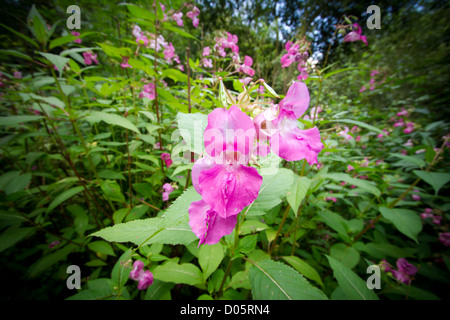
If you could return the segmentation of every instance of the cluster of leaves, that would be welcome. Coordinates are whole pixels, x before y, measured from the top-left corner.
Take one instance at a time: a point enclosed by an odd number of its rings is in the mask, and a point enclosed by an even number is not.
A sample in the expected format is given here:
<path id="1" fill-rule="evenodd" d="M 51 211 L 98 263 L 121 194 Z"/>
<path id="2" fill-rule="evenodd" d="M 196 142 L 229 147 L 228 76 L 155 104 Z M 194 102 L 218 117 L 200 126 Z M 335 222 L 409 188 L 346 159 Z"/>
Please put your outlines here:
<path id="1" fill-rule="evenodd" d="M 318 71 L 306 80 L 311 93 L 311 107 L 321 107 L 322 111 L 298 122 L 301 127 L 310 128 L 317 121 L 325 147 L 319 156 L 320 165 L 310 166 L 304 161 L 288 163 L 274 156 L 258 159 L 263 182 L 258 198 L 239 215 L 236 229 L 217 244 L 200 246 L 189 225 L 188 206 L 201 198 L 190 184 L 191 162 L 203 153 L 202 133 L 211 110 L 228 104 L 228 93 L 236 96 L 244 91 L 237 76 L 228 71 L 213 72 L 200 66 L 201 50 L 192 51 L 183 72 L 164 60 L 163 53 L 147 48 L 138 48 L 131 36 L 132 25 L 137 24 L 149 31 L 199 48 L 199 30 L 177 27 L 173 21 L 164 21 L 164 14 L 159 6 L 146 9 L 127 4 L 119 6 L 120 15 L 126 17 L 126 26 L 101 41 L 93 32 L 82 32 L 83 45 L 74 44 L 77 37 L 64 30 L 59 34 L 58 23 L 49 27 L 34 6 L 27 17 L 28 35 L 2 25 L 10 33 L 24 41 L 26 48 L 12 48 L 0 52 L 12 62 L 3 64 L 1 111 L 0 242 L 3 282 L 14 289 L 20 280 L 36 283 L 32 292 L 13 291 L 13 295 L 29 298 L 58 297 L 73 299 L 373 299 L 445 299 L 450 264 L 447 248 L 438 239 L 438 234 L 447 231 L 449 202 L 445 194 L 450 176 L 448 169 L 448 149 L 441 139 L 449 127 L 444 120 L 427 123 L 429 110 L 417 100 L 407 102 L 394 99 L 382 109 L 375 103 L 387 92 L 394 94 L 396 83 L 389 77 L 373 91 L 356 94 L 352 99 L 343 95 L 336 83 L 350 79 L 363 79 L 374 68 L 369 60 L 340 67 L 336 64 Z M 381 290 L 369 290 L 366 284 L 368 266 L 378 264 L 383 258 L 394 265 L 397 258 L 404 258 L 420 268 L 411 285 L 400 283 L 391 274 L 381 273 Z M 129 278 L 133 260 L 142 260 L 156 279 L 148 289 L 140 292 Z M 390 121 L 402 107 L 406 107 L 416 124 L 414 132 L 406 134 Z M 82 289 L 75 294 L 66 287 L 68 265 L 79 265 L 82 272 Z M 138 98 L 146 82 L 156 83 L 156 100 Z M 419 214 L 429 207 L 442 218 L 440 226 L 421 219 Z M 249 93 L 253 102 L 259 99 L 278 101 L 276 93 L 266 84 L 266 94 Z M 166 182 L 176 186 L 167 203 L 162 200 L 162 187 Z M 86 65 L 82 53 L 97 52 L 99 65 Z M 174 163 L 168 167 L 161 158 L 161 153 L 170 153 Z M 348 139 L 341 134 L 345 126 L 357 127 Z M 216 58 L 215 65 L 225 67 L 230 58 Z M 12 77 L 14 69 L 27 75 L 20 79 Z M 132 68 L 120 68 L 124 55 Z M 362 83 L 348 81 L 356 93 Z M 413 189 L 421 200 L 410 200 Z M 411 138 L 413 146 L 403 146 Z"/>

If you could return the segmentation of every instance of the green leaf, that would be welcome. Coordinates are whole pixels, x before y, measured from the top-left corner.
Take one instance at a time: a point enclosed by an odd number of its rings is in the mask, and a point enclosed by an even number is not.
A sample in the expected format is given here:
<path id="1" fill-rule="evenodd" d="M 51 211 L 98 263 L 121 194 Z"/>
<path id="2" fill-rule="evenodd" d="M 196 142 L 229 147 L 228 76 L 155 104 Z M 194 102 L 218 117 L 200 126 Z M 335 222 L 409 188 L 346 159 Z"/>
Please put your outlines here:
<path id="1" fill-rule="evenodd" d="M 0 235 L 0 252 L 4 251 L 5 250 L 31 235 L 35 232 L 35 228 L 30 227 L 22 228 L 12 227 L 8 229 L 3 231 Z"/>
<path id="2" fill-rule="evenodd" d="M 56 47 L 61 46 L 67 43 L 74 41 L 77 38 L 71 34 L 70 34 L 62 37 L 60 37 L 58 38 L 51 41 L 50 40 L 49 49 L 51 50 Z"/>
<path id="3" fill-rule="evenodd" d="M 94 112 L 85 119 L 92 122 L 96 122 L 103 121 L 109 124 L 114 125 L 120 126 L 127 129 L 131 130 L 139 134 L 140 134 L 140 132 L 136 126 L 129 120 L 122 116 L 115 114 L 104 112 Z"/>
<path id="4" fill-rule="evenodd" d="M 357 70 L 361 68 L 357 67 L 347 67 L 349 68 L 344 68 L 333 71 L 325 74 L 323 79 L 326 79 L 331 76 L 337 74 L 347 71 L 353 70 Z"/>
<path id="5" fill-rule="evenodd" d="M 207 124 L 207 116 L 203 114 L 199 113 L 188 114 L 180 112 L 176 116 L 180 133 L 185 142 L 192 152 L 200 154 L 204 151 L 204 147 L 203 134 L 206 128 Z"/>
<path id="6" fill-rule="evenodd" d="M 107 255 L 116 256 L 112 247 L 108 242 L 103 241 L 99 240 L 101 241 L 95 241 L 91 242 L 88 244 L 88 248 L 95 252 L 98 252 L 102 254 Z"/>
<path id="7" fill-rule="evenodd" d="M 172 31 L 184 37 L 193 39 L 199 41 L 199 39 L 198 39 L 192 35 L 179 28 L 172 25 L 168 23 L 163 23 L 163 28 L 167 30 Z"/>
<path id="8" fill-rule="evenodd" d="M 198 260 L 201 267 L 203 271 L 203 276 L 205 280 L 218 268 L 224 257 L 224 251 L 223 247 L 221 243 L 218 243 L 213 245 L 204 245 L 200 246 L 198 256 Z"/>
<path id="9" fill-rule="evenodd" d="M 309 283 L 304 277 L 295 270 L 281 262 L 277 262 L 270 260 L 263 260 L 253 264 L 253 265 L 249 270 L 249 277 L 252 289 L 252 295 L 254 300 L 326 300 L 327 298 L 323 292 Z"/>
<path id="10" fill-rule="evenodd" d="M 286 198 L 289 204 L 294 212 L 295 216 L 297 216 L 297 212 L 302 202 L 306 195 L 311 184 L 312 180 L 306 177 L 299 177 L 295 175 L 295 180 L 292 186 L 289 190 L 286 195 Z"/>
<path id="11" fill-rule="evenodd" d="M 37 15 L 35 15 L 32 20 L 33 22 L 33 28 L 35 32 L 36 38 L 43 44 L 45 44 L 47 39 L 46 31 L 45 27 Z"/>
<path id="12" fill-rule="evenodd" d="M 405 155 L 394 153 L 395 154 L 391 154 L 391 156 L 402 159 L 404 161 L 397 162 L 396 165 L 398 166 L 402 166 L 402 162 L 405 161 L 412 164 L 413 165 L 420 168 L 425 166 L 427 164 L 422 159 L 418 158 L 419 157 Z"/>
<path id="13" fill-rule="evenodd" d="M 84 186 L 78 186 L 67 190 L 60 194 L 52 201 L 47 209 L 47 213 L 51 212 L 54 209 L 59 205 L 77 194 L 83 190 L 84 190 Z"/>
<path id="14" fill-rule="evenodd" d="M 32 265 L 27 271 L 27 276 L 32 277 L 36 277 L 44 271 L 56 263 L 67 258 L 67 255 L 76 249 L 76 246 L 73 244 L 69 244 L 64 247 L 60 249 L 55 252 L 45 256 L 41 258 Z"/>
<path id="15" fill-rule="evenodd" d="M 54 65 L 56 66 L 59 72 L 60 76 L 61 76 L 64 67 L 69 61 L 69 59 L 61 56 L 49 53 L 39 52 L 39 54 L 46 58 L 48 60 Z"/>
<path id="16" fill-rule="evenodd" d="M 355 185 L 360 188 L 370 193 L 371 193 L 377 197 L 379 197 L 381 194 L 380 190 L 373 184 L 367 181 L 360 179 L 354 178 L 347 174 L 343 173 L 329 173 L 325 175 L 322 177 L 338 181 L 343 181 L 348 183 L 351 185 Z"/>
<path id="17" fill-rule="evenodd" d="M 239 240 L 239 242 L 238 251 L 247 254 L 255 250 L 255 249 L 257 242 L 257 235 L 249 235 Z"/>
<path id="18" fill-rule="evenodd" d="M 1 26 L 5 28 L 16 35 L 23 39 L 29 43 L 30 43 L 37 48 L 39 48 L 39 45 L 32 39 L 26 36 L 21 33 L 10 28 L 5 25 L 0 23 L 0 27 Z"/>
<path id="19" fill-rule="evenodd" d="M 336 259 L 332 257 L 326 255 L 327 258 L 334 273 L 334 275 L 340 287 L 343 291 L 348 299 L 353 300 L 378 300 L 378 296 L 371 290 L 367 286 L 366 282 L 364 281 L 355 273 L 352 270 Z"/>
<path id="20" fill-rule="evenodd" d="M 353 269 L 358 263 L 360 259 L 360 255 L 358 251 L 354 248 L 350 246 L 348 246 L 343 243 L 336 243 L 331 247 L 330 252 L 331 257 L 335 258 L 341 262 L 350 269 Z"/>
<path id="21" fill-rule="evenodd" d="M 155 15 L 149 11 L 142 8 L 133 4 L 123 3 L 123 5 L 126 5 L 131 15 L 137 18 L 147 20 L 153 22 L 155 21 Z"/>
<path id="22" fill-rule="evenodd" d="M 330 211 L 326 210 L 327 211 L 318 211 L 317 214 L 319 216 L 319 220 L 320 220 L 326 223 L 329 227 L 338 232 L 339 236 L 345 241 L 349 243 L 350 239 L 348 236 L 348 234 L 346 226 L 346 220 L 341 216 L 340 215 Z"/>
<path id="23" fill-rule="evenodd" d="M 154 278 L 166 282 L 171 282 L 179 284 L 186 284 L 194 286 L 196 285 L 200 286 L 204 286 L 204 280 L 203 275 L 201 271 L 198 267 L 193 264 L 189 263 L 185 263 L 179 264 L 171 260 L 170 260 L 160 265 L 158 265 L 153 271 Z"/>
<path id="24" fill-rule="evenodd" d="M 368 129 L 369 131 L 373 131 L 379 133 L 385 134 L 383 131 L 373 126 L 360 121 L 353 120 L 349 119 L 334 119 L 330 120 L 327 120 L 322 123 L 331 122 L 339 122 L 351 124 L 355 125 Z"/>
<path id="25" fill-rule="evenodd" d="M 293 267 L 304 276 L 313 281 L 317 282 L 320 286 L 324 287 L 323 283 L 320 276 L 318 272 L 306 262 L 303 260 L 295 256 L 282 256 L 281 258 L 283 259 Z"/>
<path id="26" fill-rule="evenodd" d="M 187 245 L 198 239 L 189 226 L 189 222 L 188 209 L 191 202 L 200 200 L 201 196 L 197 193 L 193 187 L 189 187 L 182 195 L 180 195 L 161 217 L 139 220 L 134 220 L 130 222 L 117 224 L 111 227 L 107 227 L 92 234 L 92 236 L 101 237 L 107 241 L 122 242 L 132 242 L 138 245 L 157 243 L 168 244 L 182 244 Z"/>
<path id="27" fill-rule="evenodd" d="M 414 173 L 415 174 L 426 182 L 432 186 L 435 191 L 436 196 L 437 195 L 440 189 L 450 181 L 450 174 L 448 173 L 434 172 L 421 171 L 415 170 Z"/>
<path id="28" fill-rule="evenodd" d="M 164 69 L 161 75 L 163 77 L 168 77 L 170 78 L 176 82 L 187 82 L 187 76 L 179 70 L 177 69 L 168 68 L 170 69 Z"/>
<path id="29" fill-rule="evenodd" d="M 174 286 L 174 284 L 169 282 L 164 282 L 157 279 L 155 279 L 152 285 L 148 288 L 144 299 L 147 300 L 160 300 L 164 298 L 165 296 L 169 295 L 170 298 L 170 291 Z"/>
<path id="30" fill-rule="evenodd" d="M 420 218 L 415 211 L 410 210 L 406 209 L 401 209 L 395 208 L 391 209 L 386 207 L 380 207 L 379 210 L 384 218 L 385 218 L 394 224 L 395 227 L 402 233 L 412 239 L 418 244 L 418 235 L 422 229 L 422 222 Z"/>
<path id="31" fill-rule="evenodd" d="M 3 174 L 0 178 L 0 190 L 4 191 L 6 195 L 12 194 L 16 192 L 24 190 L 30 182 L 32 177 L 31 173 L 27 173 L 23 174 L 19 171 L 11 171 Z"/>

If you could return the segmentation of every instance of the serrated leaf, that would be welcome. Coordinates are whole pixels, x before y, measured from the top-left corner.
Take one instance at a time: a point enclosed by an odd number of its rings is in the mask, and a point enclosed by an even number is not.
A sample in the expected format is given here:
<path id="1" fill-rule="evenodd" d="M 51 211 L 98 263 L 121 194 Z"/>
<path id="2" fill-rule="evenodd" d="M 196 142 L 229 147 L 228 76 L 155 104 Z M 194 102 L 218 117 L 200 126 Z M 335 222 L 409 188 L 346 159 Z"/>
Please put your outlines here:
<path id="1" fill-rule="evenodd" d="M 44 57 L 54 65 L 56 66 L 59 72 L 60 77 L 61 75 L 64 67 L 69 61 L 69 59 L 61 56 L 60 55 L 50 54 L 52 53 L 37 52 Z"/>
<path id="2" fill-rule="evenodd" d="M 252 289 L 252 295 L 254 300 L 326 300 L 327 298 L 323 292 L 309 283 L 304 277 L 295 270 L 281 262 L 277 262 L 270 260 L 262 260 L 254 264 L 249 270 L 249 277 Z"/>
<path id="3" fill-rule="evenodd" d="M 337 181 L 342 181 L 346 182 L 351 185 L 355 185 L 360 188 L 370 193 L 371 193 L 377 197 L 379 197 L 381 194 L 380 190 L 373 184 L 367 181 L 360 179 L 354 178 L 347 174 L 343 173 L 329 173 L 323 176 L 326 178 L 331 179 Z"/>
<path id="4" fill-rule="evenodd" d="M 348 299 L 353 300 L 378 300 L 378 296 L 371 290 L 367 286 L 366 282 L 362 280 L 359 276 L 346 266 L 335 258 L 326 255 L 327 258 L 333 271 L 334 275 L 338 282 L 340 287 L 343 291 Z"/>
<path id="5" fill-rule="evenodd" d="M 182 195 L 180 195 L 161 217 L 138 220 L 134 220 L 130 222 L 117 224 L 111 227 L 107 227 L 92 234 L 92 236 L 100 237 L 111 242 L 132 242 L 138 245 L 157 243 L 168 244 L 182 244 L 187 245 L 198 239 L 189 226 L 189 222 L 188 209 L 191 202 L 200 200 L 201 196 L 197 193 L 193 187 L 189 187 Z"/>

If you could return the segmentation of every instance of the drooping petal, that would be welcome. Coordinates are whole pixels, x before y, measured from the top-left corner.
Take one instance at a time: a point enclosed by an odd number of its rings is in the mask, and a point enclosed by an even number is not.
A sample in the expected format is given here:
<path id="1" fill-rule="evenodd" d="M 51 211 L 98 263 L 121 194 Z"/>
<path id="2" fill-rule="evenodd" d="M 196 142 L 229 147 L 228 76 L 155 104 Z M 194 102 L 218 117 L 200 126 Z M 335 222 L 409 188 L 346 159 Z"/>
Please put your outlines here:
<path id="1" fill-rule="evenodd" d="M 246 206 L 250 204 L 257 198 L 262 182 L 262 178 L 255 168 L 245 166 L 237 164 L 215 164 L 212 168 L 201 172 L 199 178 L 199 184 L 201 185 L 202 197 L 211 207 L 215 211 L 222 217 L 226 218 L 232 215 L 236 215 Z"/>
<path id="2" fill-rule="evenodd" d="M 290 87 L 284 99 L 280 100 L 279 106 L 286 111 L 293 112 L 297 119 L 301 117 L 305 113 L 309 106 L 310 98 L 309 92 L 307 86 L 302 82 L 294 82 Z"/>
<path id="3" fill-rule="evenodd" d="M 214 157 L 218 156 L 224 151 L 231 151 L 238 152 L 244 155 L 248 155 L 252 148 L 256 132 L 251 118 L 235 106 L 231 106 L 229 110 L 221 108 L 216 109 L 208 115 L 208 124 L 204 133 L 204 143 L 206 151 L 209 155 Z"/>
<path id="4" fill-rule="evenodd" d="M 142 273 L 139 279 L 138 286 L 136 287 L 140 290 L 146 290 L 153 282 L 153 274 L 148 270 L 146 270 L 146 271 Z"/>
<path id="5" fill-rule="evenodd" d="M 211 208 L 209 204 L 203 200 L 192 202 L 188 210 L 189 214 L 189 224 L 192 230 L 200 240 L 199 245 L 204 243 L 210 245 L 218 243 L 223 236 L 231 234 L 237 222 L 236 215 L 224 219 L 213 210 Z"/>
<path id="6" fill-rule="evenodd" d="M 315 127 L 307 130 L 300 130 L 293 121 L 292 119 L 285 119 L 282 124 L 278 124 L 283 127 L 275 132 L 271 137 L 271 150 L 280 157 L 288 161 L 297 161 L 305 158 L 310 165 L 317 163 L 317 157 L 319 152 L 323 149 L 323 145 L 321 142 L 319 130 Z M 296 127 L 292 127 L 294 123 Z"/>

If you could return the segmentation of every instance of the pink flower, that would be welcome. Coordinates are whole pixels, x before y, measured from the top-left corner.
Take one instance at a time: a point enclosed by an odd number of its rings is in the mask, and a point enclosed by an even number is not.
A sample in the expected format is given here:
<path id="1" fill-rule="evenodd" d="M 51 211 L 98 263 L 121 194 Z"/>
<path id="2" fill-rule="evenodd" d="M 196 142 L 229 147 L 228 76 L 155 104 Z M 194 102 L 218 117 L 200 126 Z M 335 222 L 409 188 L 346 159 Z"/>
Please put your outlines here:
<path id="1" fill-rule="evenodd" d="M 393 266 L 388 262 L 384 259 L 380 261 L 379 265 L 381 270 L 385 272 L 391 272 L 393 270 Z"/>
<path id="2" fill-rule="evenodd" d="M 378 74 L 379 74 L 379 71 L 375 70 L 372 70 L 370 76 L 373 77 Z"/>
<path id="3" fill-rule="evenodd" d="M 123 68 L 132 68 L 132 66 L 128 64 L 129 57 L 124 57 L 126 56 L 122 57 L 122 63 L 119 65 Z"/>
<path id="4" fill-rule="evenodd" d="M 356 23 L 354 23 L 353 26 L 355 30 L 352 31 L 345 36 L 343 41 L 346 42 L 352 42 L 360 40 L 364 42 L 366 45 L 367 46 L 368 45 L 366 36 L 363 36 L 361 27 Z"/>
<path id="5" fill-rule="evenodd" d="M 155 89 L 155 84 L 153 83 L 143 84 L 143 91 L 140 92 L 139 97 L 140 98 L 147 98 L 151 100 L 154 100 L 156 96 Z"/>
<path id="6" fill-rule="evenodd" d="M 203 67 L 208 68 L 213 68 L 212 59 L 203 58 L 201 61 L 201 62 L 203 66 Z"/>
<path id="7" fill-rule="evenodd" d="M 97 55 L 98 54 L 93 54 L 93 53 L 89 51 L 87 52 L 83 52 L 84 61 L 86 65 L 91 65 L 93 63 L 98 64 Z"/>
<path id="8" fill-rule="evenodd" d="M 290 66 L 294 61 L 292 56 L 288 54 L 284 54 L 281 59 L 280 61 L 282 65 L 281 67 L 284 68 Z"/>
<path id="9" fill-rule="evenodd" d="M 210 49 L 209 47 L 205 47 L 203 50 L 203 51 L 202 55 L 205 56 L 211 55 L 210 54 Z"/>
<path id="10" fill-rule="evenodd" d="M 399 281 L 407 285 L 410 285 L 411 283 L 411 278 L 407 275 L 402 272 L 401 272 L 397 270 L 393 270 L 391 271 L 395 278 Z"/>
<path id="11" fill-rule="evenodd" d="M 130 279 L 137 281 L 138 281 L 138 286 L 136 287 L 140 290 L 144 290 L 148 288 L 153 282 L 153 275 L 149 270 L 143 271 L 144 264 L 141 260 L 136 260 L 133 265 L 133 270 L 131 271 L 129 275 Z"/>
<path id="12" fill-rule="evenodd" d="M 144 47 L 148 46 L 149 42 L 149 39 L 144 35 L 140 35 L 140 36 L 136 38 L 136 43 L 141 46 L 145 46 Z"/>
<path id="13" fill-rule="evenodd" d="M 260 94 L 264 94 L 265 90 L 264 86 L 259 86 L 257 90 L 257 93 Z"/>
<path id="14" fill-rule="evenodd" d="M 196 17 L 200 14 L 200 10 L 196 7 L 194 6 L 192 10 L 192 11 L 187 12 L 186 16 L 192 20 L 193 21 L 193 25 L 196 29 L 198 27 L 199 21 L 198 17 Z"/>
<path id="15" fill-rule="evenodd" d="M 347 165 L 347 171 L 345 172 L 349 172 L 355 169 L 354 168 L 352 165 Z"/>
<path id="16" fill-rule="evenodd" d="M 54 248 L 53 247 L 58 245 L 59 243 L 60 245 L 60 241 L 52 241 L 54 242 L 50 243 L 48 247 L 50 248 Z"/>
<path id="17" fill-rule="evenodd" d="M 258 195 L 262 182 L 262 178 L 255 168 L 247 166 L 252 149 L 256 132 L 251 119 L 236 106 L 232 106 L 228 109 L 217 108 L 208 115 L 208 124 L 204 132 L 204 141 L 206 156 L 196 161 L 192 170 L 192 183 L 196 191 L 202 196 L 202 200 L 192 202 L 189 208 L 189 223 L 192 230 L 200 240 L 198 244 L 214 244 L 219 242 L 220 238 L 232 232 L 236 223 L 236 217 L 242 209 L 252 203 Z"/>
<path id="18" fill-rule="evenodd" d="M 16 70 L 13 74 L 13 77 L 17 79 L 21 79 L 22 77 L 22 76 L 21 72 L 17 71 Z"/>
<path id="19" fill-rule="evenodd" d="M 343 137 L 347 140 L 350 140 L 354 138 L 349 134 L 348 135 L 349 129 L 346 125 L 343 130 L 337 133 L 338 136 L 342 136 Z"/>
<path id="20" fill-rule="evenodd" d="M 172 60 L 175 56 L 175 49 L 171 42 L 167 46 L 166 45 L 163 52 L 165 60 L 169 63 L 172 63 Z"/>
<path id="21" fill-rule="evenodd" d="M 439 233 L 439 241 L 444 245 L 448 247 L 450 247 L 450 232 L 445 232 L 447 233 Z"/>
<path id="22" fill-rule="evenodd" d="M 359 93 L 361 93 L 366 90 L 365 86 L 362 86 L 359 91 Z"/>
<path id="23" fill-rule="evenodd" d="M 174 13 L 172 16 L 173 20 L 177 23 L 178 26 L 183 26 L 183 21 L 182 19 L 183 13 L 181 12 L 177 13 Z"/>
<path id="24" fill-rule="evenodd" d="M 252 78 L 250 77 L 246 77 L 242 79 L 239 79 L 239 81 L 245 85 L 248 85 L 252 80 Z"/>
<path id="25" fill-rule="evenodd" d="M 254 121 L 259 140 L 265 139 L 270 141 L 270 147 L 273 152 L 282 158 L 288 161 L 294 161 L 306 159 L 310 165 L 317 163 L 317 155 L 324 148 L 321 142 L 319 130 L 315 127 L 307 130 L 300 130 L 297 125 L 297 119 L 303 116 L 309 105 L 310 98 L 307 86 L 301 82 L 294 82 L 289 89 L 284 99 L 280 101 L 279 105 L 274 105 L 256 117 Z"/>
<path id="26" fill-rule="evenodd" d="M 355 139 L 355 141 L 359 142 L 361 140 L 361 136 L 357 136 Z"/>
<path id="27" fill-rule="evenodd" d="M 301 81 L 307 79 L 309 75 L 307 71 L 307 67 L 304 66 L 304 62 L 302 60 L 302 62 L 298 64 L 298 70 L 300 73 L 297 78 L 297 79 Z"/>
<path id="28" fill-rule="evenodd" d="M 174 189 L 171 184 L 167 183 L 165 183 L 162 188 L 164 190 L 162 194 L 163 201 L 167 201 L 169 200 L 169 196 L 173 191 Z"/>
<path id="29" fill-rule="evenodd" d="M 163 153 L 161 154 L 161 158 L 165 163 L 166 167 L 169 168 L 173 162 L 171 159 L 171 157 L 169 153 Z"/>

